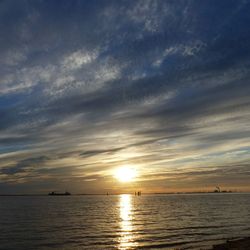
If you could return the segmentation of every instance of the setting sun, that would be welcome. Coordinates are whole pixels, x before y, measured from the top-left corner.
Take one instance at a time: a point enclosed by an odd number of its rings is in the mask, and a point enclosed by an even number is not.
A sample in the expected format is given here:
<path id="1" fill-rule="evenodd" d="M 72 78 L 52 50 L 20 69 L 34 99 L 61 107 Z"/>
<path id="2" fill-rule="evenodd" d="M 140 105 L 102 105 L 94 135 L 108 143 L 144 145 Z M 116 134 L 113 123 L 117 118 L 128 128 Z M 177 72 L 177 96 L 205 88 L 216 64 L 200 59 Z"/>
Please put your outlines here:
<path id="1" fill-rule="evenodd" d="M 129 182 L 134 180 L 137 174 L 136 171 L 137 170 L 131 167 L 125 166 L 123 167 L 121 167 L 116 170 L 114 175 L 116 179 L 120 181 L 121 182 Z"/>

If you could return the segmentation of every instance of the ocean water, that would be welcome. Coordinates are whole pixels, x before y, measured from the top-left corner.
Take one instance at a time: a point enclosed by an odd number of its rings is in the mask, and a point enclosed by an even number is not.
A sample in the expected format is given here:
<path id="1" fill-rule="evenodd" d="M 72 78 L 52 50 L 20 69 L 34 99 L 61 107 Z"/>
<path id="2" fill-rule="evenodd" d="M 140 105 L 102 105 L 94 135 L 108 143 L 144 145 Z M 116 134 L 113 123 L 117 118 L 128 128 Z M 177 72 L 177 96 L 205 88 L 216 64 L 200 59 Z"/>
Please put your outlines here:
<path id="1" fill-rule="evenodd" d="M 236 238 L 250 235 L 250 194 L 238 194 L 228 193 L 226 194 L 145 195 L 140 196 L 126 195 L 115 195 L 103 196 L 99 195 L 79 196 L 12 196 L 0 197 L 0 249 L 123 249 L 205 249 L 212 244 L 228 238 Z"/>

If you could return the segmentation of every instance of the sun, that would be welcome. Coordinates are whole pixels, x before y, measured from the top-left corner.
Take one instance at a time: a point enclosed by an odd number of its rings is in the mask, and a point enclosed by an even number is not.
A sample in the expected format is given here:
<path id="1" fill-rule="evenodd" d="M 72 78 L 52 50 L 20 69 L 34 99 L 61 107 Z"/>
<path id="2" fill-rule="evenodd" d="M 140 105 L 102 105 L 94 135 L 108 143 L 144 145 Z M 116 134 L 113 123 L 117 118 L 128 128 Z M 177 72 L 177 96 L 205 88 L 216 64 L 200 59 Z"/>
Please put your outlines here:
<path id="1" fill-rule="evenodd" d="M 125 166 L 121 167 L 115 170 L 115 172 L 114 177 L 121 182 L 129 182 L 134 181 L 134 180 L 136 177 L 137 176 L 136 169 L 132 167 L 128 166 Z"/>

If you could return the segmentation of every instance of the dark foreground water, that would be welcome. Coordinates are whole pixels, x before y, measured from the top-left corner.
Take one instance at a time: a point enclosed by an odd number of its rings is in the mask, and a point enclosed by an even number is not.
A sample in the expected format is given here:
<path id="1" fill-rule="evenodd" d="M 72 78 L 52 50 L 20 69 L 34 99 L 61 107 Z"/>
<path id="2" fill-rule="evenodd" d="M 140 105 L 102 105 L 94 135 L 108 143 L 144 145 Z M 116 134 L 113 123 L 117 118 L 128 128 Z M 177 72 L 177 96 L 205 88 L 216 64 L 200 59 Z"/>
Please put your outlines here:
<path id="1" fill-rule="evenodd" d="M 154 196 L 150 195 L 134 196 L 127 195 L 113 196 L 69 196 L 57 197 L 53 196 L 13 197 L 0 197 L 0 249 L 130 249 L 199 249 L 211 244 L 215 241 L 227 238 L 246 236 L 250 236 L 250 194 L 207 194 L 197 195 L 160 195 Z"/>

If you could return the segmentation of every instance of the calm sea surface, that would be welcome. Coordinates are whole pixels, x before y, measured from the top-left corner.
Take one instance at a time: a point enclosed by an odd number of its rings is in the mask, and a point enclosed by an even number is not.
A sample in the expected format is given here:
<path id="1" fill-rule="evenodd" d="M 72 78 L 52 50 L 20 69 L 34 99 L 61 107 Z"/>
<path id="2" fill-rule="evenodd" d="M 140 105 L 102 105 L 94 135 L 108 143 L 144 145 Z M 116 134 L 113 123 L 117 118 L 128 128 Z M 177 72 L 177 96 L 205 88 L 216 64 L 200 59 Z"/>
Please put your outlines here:
<path id="1" fill-rule="evenodd" d="M 250 194 L 231 194 L 203 194 L 181 195 L 149 195 L 135 196 L 131 195 L 89 196 L 47 196 L 0 197 L 0 249 L 130 249 L 199 249 L 211 244 L 218 240 L 246 236 L 250 236 Z"/>

